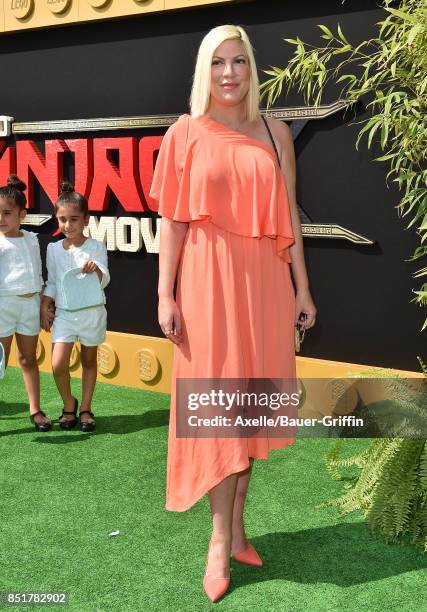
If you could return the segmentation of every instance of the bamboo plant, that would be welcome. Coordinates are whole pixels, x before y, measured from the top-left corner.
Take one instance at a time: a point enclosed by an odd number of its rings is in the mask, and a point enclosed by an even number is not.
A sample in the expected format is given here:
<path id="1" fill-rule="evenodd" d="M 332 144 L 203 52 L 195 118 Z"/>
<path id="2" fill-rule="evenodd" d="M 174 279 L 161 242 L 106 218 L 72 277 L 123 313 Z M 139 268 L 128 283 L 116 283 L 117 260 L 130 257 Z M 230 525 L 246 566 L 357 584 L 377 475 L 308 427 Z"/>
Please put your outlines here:
<path id="1" fill-rule="evenodd" d="M 366 106 L 371 115 L 363 121 L 355 143 L 357 148 L 363 136 L 367 136 L 367 147 L 371 148 L 375 136 L 384 154 L 375 160 L 386 162 L 390 168 L 386 178 L 392 177 L 403 194 L 397 207 L 400 215 L 409 219 L 407 227 L 416 226 L 420 242 L 409 260 L 420 260 L 427 255 L 427 31 L 427 0 L 402 0 L 397 8 L 390 8 L 391 0 L 386 0 L 382 3 L 387 14 L 384 20 L 378 23 L 378 36 L 355 45 L 349 41 L 338 24 L 336 34 L 324 25 L 319 25 L 322 39 L 328 42 L 323 46 L 318 47 L 305 43 L 299 38 L 285 40 L 295 47 L 293 55 L 285 68 L 272 67 L 264 72 L 270 77 L 261 84 L 261 96 L 267 98 L 268 107 L 274 104 L 285 86 L 288 92 L 293 87 L 302 92 L 306 103 L 321 104 L 328 82 L 344 83 L 340 95 L 350 106 L 361 99 L 366 99 Z M 413 300 L 421 306 L 427 306 L 427 282 L 423 282 L 415 292 Z M 416 278 L 427 277 L 427 265 L 413 273 Z M 427 317 L 422 329 L 427 328 Z"/>
<path id="2" fill-rule="evenodd" d="M 382 154 L 375 160 L 388 164 L 386 179 L 397 183 L 401 196 L 397 208 L 400 216 L 408 221 L 406 228 L 415 227 L 419 238 L 419 243 L 409 261 L 424 260 L 427 252 L 427 0 L 401 0 L 398 4 L 383 0 L 384 19 L 379 22 L 376 37 L 355 44 L 348 40 L 338 23 L 335 33 L 325 25 L 319 25 L 320 35 L 325 42 L 320 46 L 309 45 L 299 38 L 285 40 L 295 49 L 286 67 L 272 67 L 266 71 L 268 78 L 261 85 L 261 93 L 270 108 L 285 89 L 295 88 L 303 94 L 306 104 L 320 105 L 329 82 L 342 83 L 340 97 L 352 105 L 362 99 L 369 113 L 362 121 L 356 140 L 356 149 L 366 137 L 366 147 L 379 146 Z M 425 439 L 384 438 L 373 440 L 368 448 L 351 457 L 340 458 L 345 440 L 339 439 L 326 455 L 326 466 L 333 479 L 345 481 L 345 492 L 339 497 L 317 507 L 339 506 L 341 516 L 358 509 L 363 513 L 373 534 L 378 531 L 386 543 L 411 543 L 427 553 L 427 448 Z M 427 306 L 427 280 L 414 291 L 413 302 Z M 427 266 L 418 269 L 413 276 L 418 279 L 427 278 Z M 353 466 L 357 471 L 350 478 L 341 471 Z M 423 373 L 427 378 L 427 367 L 418 356 Z M 427 317 L 420 331 L 427 329 Z"/>

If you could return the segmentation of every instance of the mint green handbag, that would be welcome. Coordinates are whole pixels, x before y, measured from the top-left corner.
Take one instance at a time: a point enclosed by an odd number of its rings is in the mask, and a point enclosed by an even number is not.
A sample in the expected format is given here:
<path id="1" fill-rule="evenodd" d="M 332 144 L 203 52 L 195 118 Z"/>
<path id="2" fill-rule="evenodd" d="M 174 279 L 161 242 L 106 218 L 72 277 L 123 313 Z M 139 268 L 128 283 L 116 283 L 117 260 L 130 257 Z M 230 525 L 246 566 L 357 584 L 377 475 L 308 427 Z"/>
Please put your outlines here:
<path id="1" fill-rule="evenodd" d="M 97 274 L 95 272 L 91 273 L 83 273 L 80 268 L 73 268 L 65 273 L 62 279 L 62 293 L 65 310 L 73 311 L 105 304 L 104 303 L 104 297 Z"/>

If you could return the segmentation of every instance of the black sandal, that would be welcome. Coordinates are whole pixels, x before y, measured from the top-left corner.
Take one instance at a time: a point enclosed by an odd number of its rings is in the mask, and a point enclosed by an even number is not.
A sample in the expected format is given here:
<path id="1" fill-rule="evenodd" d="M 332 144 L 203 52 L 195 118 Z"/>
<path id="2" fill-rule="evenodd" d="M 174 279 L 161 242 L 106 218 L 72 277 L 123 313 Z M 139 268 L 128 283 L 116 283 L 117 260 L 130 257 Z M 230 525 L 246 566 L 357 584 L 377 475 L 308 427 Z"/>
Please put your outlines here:
<path id="1" fill-rule="evenodd" d="M 72 429 L 77 425 L 78 421 L 77 413 L 78 407 L 78 400 L 74 397 L 75 403 L 74 410 L 70 412 L 71 411 L 65 411 L 63 407 L 62 413 L 60 417 L 60 419 L 65 415 L 63 414 L 73 414 L 75 418 L 71 419 L 70 419 L 59 420 L 59 425 L 61 429 L 66 430 Z"/>
<path id="2" fill-rule="evenodd" d="M 41 432 L 46 432 L 51 430 L 52 428 L 52 424 L 50 420 L 46 421 L 48 422 L 43 422 L 39 423 L 34 420 L 34 417 L 40 414 L 41 415 L 47 418 L 45 413 L 43 411 L 39 410 L 38 411 L 32 414 L 30 414 L 30 419 L 33 424 L 34 424 L 36 431 Z"/>
<path id="3" fill-rule="evenodd" d="M 89 421 L 82 421 L 81 419 L 81 415 L 84 414 L 89 414 L 93 420 L 95 418 L 93 413 L 91 411 L 87 410 L 82 410 L 84 411 L 80 411 L 80 426 L 82 431 L 85 432 L 89 432 L 94 431 L 96 427 L 96 424 L 95 420 Z"/>

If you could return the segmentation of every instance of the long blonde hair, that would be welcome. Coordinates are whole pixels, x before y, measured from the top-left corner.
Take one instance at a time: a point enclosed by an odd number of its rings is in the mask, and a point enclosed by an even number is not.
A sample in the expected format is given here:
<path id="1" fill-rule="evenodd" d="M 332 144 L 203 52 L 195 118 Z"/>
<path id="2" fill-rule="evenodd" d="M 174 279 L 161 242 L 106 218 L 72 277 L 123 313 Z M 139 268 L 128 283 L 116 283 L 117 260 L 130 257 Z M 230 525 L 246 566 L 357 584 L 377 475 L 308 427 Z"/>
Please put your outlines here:
<path id="1" fill-rule="evenodd" d="M 259 108 L 260 97 L 259 92 L 259 83 L 255 60 L 251 43 L 244 29 L 239 26 L 231 25 L 222 25 L 212 29 L 206 34 L 201 43 L 198 52 L 190 98 L 190 102 L 191 116 L 196 117 L 205 114 L 209 106 L 210 98 L 211 70 L 212 59 L 215 51 L 222 42 L 232 39 L 238 39 L 242 44 L 249 62 L 250 72 L 250 80 L 249 89 L 245 97 L 246 107 L 246 118 L 250 121 L 254 121 L 258 119 L 260 115 Z"/>

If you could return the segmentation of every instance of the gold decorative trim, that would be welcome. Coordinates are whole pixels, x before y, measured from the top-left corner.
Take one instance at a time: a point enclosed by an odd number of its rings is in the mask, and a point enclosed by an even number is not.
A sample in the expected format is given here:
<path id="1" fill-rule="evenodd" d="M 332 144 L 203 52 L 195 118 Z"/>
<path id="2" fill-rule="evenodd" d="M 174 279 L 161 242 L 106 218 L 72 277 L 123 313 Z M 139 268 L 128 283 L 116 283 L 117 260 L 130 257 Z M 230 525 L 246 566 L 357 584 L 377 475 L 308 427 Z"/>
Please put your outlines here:
<path id="1" fill-rule="evenodd" d="M 21 223 L 21 225 L 29 225 L 38 227 L 43 225 L 49 221 L 52 217 L 54 215 L 44 214 L 27 214 L 24 219 Z"/>
<path id="2" fill-rule="evenodd" d="M 179 115 L 155 115 L 153 116 L 144 116 L 108 118 L 100 118 L 76 120 L 43 121 L 37 122 L 12 123 L 12 133 L 23 134 L 61 132 L 96 131 L 159 127 L 167 127 L 171 125 L 178 119 Z"/>
<path id="3" fill-rule="evenodd" d="M 337 224 L 317 223 L 311 223 L 309 224 L 301 224 L 301 230 L 304 238 L 324 238 L 343 239 L 358 244 L 373 244 L 374 241 Z M 46 214 L 27 214 L 21 224 L 39 227 L 48 222 L 52 217 L 52 215 Z M 156 234 L 156 243 L 151 250 L 147 248 L 147 243 L 154 242 L 154 237 L 150 236 L 150 241 L 143 240 L 148 252 L 158 253 L 158 246 L 157 238 L 158 234 Z M 132 219 L 132 217 L 128 217 L 125 219 Z M 114 220 L 114 217 L 108 218 Z"/>
<path id="4" fill-rule="evenodd" d="M 64 132 L 93 131 L 144 128 L 169 127 L 178 119 L 179 115 L 150 115 L 146 116 L 119 117 L 84 119 L 44 121 L 34 122 L 20 122 L 12 123 L 12 133 L 17 134 Z M 283 107 L 270 110 L 262 109 L 261 113 L 268 117 L 273 117 L 280 120 L 311 119 L 322 119 L 331 115 L 348 106 L 349 102 L 342 100 L 338 100 L 331 104 L 318 106 L 290 107 Z"/>
<path id="5" fill-rule="evenodd" d="M 275 118 L 281 120 L 310 119 L 322 119 L 334 114 L 340 110 L 342 110 L 352 104 L 352 103 L 343 99 L 339 99 L 334 102 L 326 105 L 312 106 L 287 107 L 261 111 L 265 116 Z"/>
<path id="6" fill-rule="evenodd" d="M 341 238 L 357 244 L 374 244 L 374 241 L 371 240 L 346 228 L 336 224 L 320 223 L 311 223 L 309 224 L 301 224 L 301 228 L 303 237 L 326 238 L 332 238 L 334 239 Z"/>

